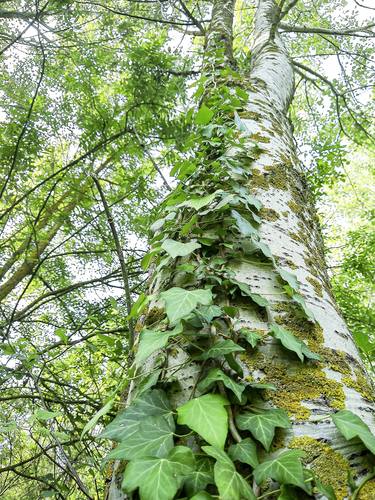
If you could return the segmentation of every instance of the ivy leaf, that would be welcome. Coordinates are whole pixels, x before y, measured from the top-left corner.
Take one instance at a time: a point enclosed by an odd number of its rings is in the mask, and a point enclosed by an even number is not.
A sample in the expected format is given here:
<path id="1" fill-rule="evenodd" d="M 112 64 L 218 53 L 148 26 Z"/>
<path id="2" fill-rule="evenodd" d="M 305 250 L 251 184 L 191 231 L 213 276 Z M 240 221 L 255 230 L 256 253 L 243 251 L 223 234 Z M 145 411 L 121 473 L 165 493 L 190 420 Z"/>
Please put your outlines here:
<path id="1" fill-rule="evenodd" d="M 156 389 L 145 393 L 140 396 L 127 408 L 123 412 L 116 416 L 114 420 L 109 424 L 99 436 L 101 438 L 105 438 L 120 442 L 124 439 L 129 438 L 132 434 L 137 432 L 141 421 L 148 416 L 164 416 L 172 426 L 173 424 L 173 414 L 168 400 L 164 392 L 158 389 Z"/>
<path id="2" fill-rule="evenodd" d="M 292 295 L 293 300 L 299 304 L 303 310 L 307 318 L 308 318 L 314 322 L 316 322 L 316 319 L 312 311 L 308 308 L 304 299 L 301 295 L 296 293 Z"/>
<path id="3" fill-rule="evenodd" d="M 286 412 L 281 409 L 268 409 L 264 410 L 259 410 L 256 412 L 248 412 L 238 415 L 236 419 L 237 426 L 242 430 L 249 430 L 257 440 L 261 442 L 265 449 L 268 451 L 272 443 L 274 436 L 276 427 L 289 428 L 291 424 Z"/>
<path id="4" fill-rule="evenodd" d="M 130 461 L 126 468 L 122 484 L 122 488 L 127 492 L 133 491 L 139 487 L 140 496 L 141 500 L 172 500 L 185 479 L 194 469 L 194 456 L 190 448 L 183 446 L 174 447 L 166 458 L 148 457 Z"/>
<path id="5" fill-rule="evenodd" d="M 146 306 L 149 301 L 150 301 L 151 297 L 152 296 L 147 296 L 142 292 L 139 296 L 136 301 L 133 305 L 131 309 L 130 313 L 127 317 L 127 321 L 128 320 L 135 317 L 140 315 L 140 314 Z"/>
<path id="6" fill-rule="evenodd" d="M 214 193 L 204 196 L 194 198 L 194 197 L 191 198 L 179 204 L 178 207 L 181 207 L 186 206 L 194 209 L 198 211 L 205 206 L 211 203 L 215 198 L 218 193 L 219 192 L 214 192 Z"/>
<path id="7" fill-rule="evenodd" d="M 239 402 L 243 401 L 242 400 L 242 394 L 246 386 L 237 383 L 233 381 L 231 377 L 227 376 L 223 371 L 218 368 L 212 368 L 203 381 L 198 384 L 198 388 L 201 392 L 205 392 L 213 386 L 216 382 L 220 381 L 229 389 L 235 394 Z"/>
<path id="8" fill-rule="evenodd" d="M 137 432 L 133 433 L 125 438 L 118 446 L 107 455 L 106 459 L 122 459 L 129 460 L 146 456 L 165 457 L 174 446 L 173 435 L 175 427 L 162 416 L 150 416 L 141 420 L 138 427 Z"/>
<path id="9" fill-rule="evenodd" d="M 214 498 L 208 493 L 204 491 L 200 491 L 192 497 L 191 496 L 190 500 L 210 500 Z"/>
<path id="10" fill-rule="evenodd" d="M 260 306 L 264 307 L 270 304 L 269 303 L 267 299 L 258 294 L 252 292 L 250 288 L 247 284 L 236 281 L 233 280 L 232 282 L 237 284 L 237 285 L 240 289 L 243 295 L 249 296 L 252 300 Z"/>
<path id="11" fill-rule="evenodd" d="M 200 316 L 208 323 L 209 323 L 216 317 L 220 317 L 223 313 L 223 312 L 221 308 L 215 305 L 209 305 L 211 306 L 206 306 L 200 307 L 197 311 L 199 315 Z"/>
<path id="12" fill-rule="evenodd" d="M 337 500 L 336 494 L 335 493 L 331 485 L 324 484 L 319 481 L 316 477 L 314 477 L 316 489 L 321 493 L 328 499 L 326 500 Z"/>
<path id="13" fill-rule="evenodd" d="M 226 440 L 228 427 L 228 416 L 225 406 L 230 404 L 223 396 L 216 394 L 208 394 L 189 401 L 183 405 L 177 408 L 178 418 L 178 423 L 186 425 L 200 435 L 205 440 L 209 443 L 219 448 L 223 448 Z"/>
<path id="14" fill-rule="evenodd" d="M 296 353 L 299 358 L 303 363 L 304 357 L 302 350 L 302 345 L 301 341 L 294 336 L 294 335 L 284 328 L 274 323 L 270 325 L 271 334 L 274 338 L 278 339 L 285 348 Z"/>
<path id="15" fill-rule="evenodd" d="M 255 234 L 257 235 L 258 233 L 257 229 L 255 228 L 244 218 L 235 210 L 232 210 L 231 213 L 232 216 L 235 220 L 237 226 L 240 232 L 244 237 L 248 237 Z"/>
<path id="16" fill-rule="evenodd" d="M 228 339 L 228 340 L 219 341 L 217 342 L 207 350 L 200 354 L 194 359 L 203 360 L 224 356 L 230 353 L 244 351 L 246 350 L 240 346 L 232 341 L 233 340 Z"/>
<path id="17" fill-rule="evenodd" d="M 209 484 L 214 484 L 213 469 L 213 462 L 209 458 L 205 457 L 196 457 L 196 466 L 194 471 L 189 475 L 185 481 L 184 486 L 189 497 L 196 494 L 205 488 Z"/>
<path id="18" fill-rule="evenodd" d="M 211 120 L 214 115 L 214 112 L 208 107 L 204 104 L 203 103 L 195 116 L 194 120 L 197 125 L 207 125 Z"/>
<path id="19" fill-rule="evenodd" d="M 174 323 L 186 316 L 196 308 L 198 304 L 209 305 L 212 303 L 212 291 L 204 289 L 186 290 L 178 287 L 174 287 L 160 294 L 160 297 L 165 301 L 166 311 L 170 323 Z"/>
<path id="20" fill-rule="evenodd" d="M 254 477 L 257 484 L 260 485 L 265 480 L 270 478 L 281 484 L 288 484 L 297 486 L 308 492 L 304 479 L 303 467 L 300 458 L 305 454 L 300 450 L 289 450 L 282 453 L 275 458 L 266 461 L 257 466 L 254 470 Z"/>
<path id="21" fill-rule="evenodd" d="M 192 242 L 184 243 L 170 239 L 166 239 L 160 247 L 165 250 L 173 259 L 180 256 L 186 256 L 190 254 L 197 249 L 202 247 L 198 242 Z"/>
<path id="22" fill-rule="evenodd" d="M 358 437 L 361 440 L 368 450 L 370 450 L 373 455 L 375 455 L 375 436 L 371 432 L 369 428 L 365 422 L 363 422 L 361 418 L 353 413 L 349 410 L 341 410 L 336 413 L 332 415 L 332 419 L 335 425 L 342 435 L 348 440 Z"/>
<path id="23" fill-rule="evenodd" d="M 239 461 L 247 464 L 254 468 L 259 464 L 257 454 L 256 446 L 254 442 L 251 438 L 247 438 L 236 444 L 233 444 L 229 447 L 228 452 L 229 455 L 233 461 Z"/>
<path id="24" fill-rule="evenodd" d="M 243 377 L 243 371 L 242 367 L 238 361 L 236 359 L 233 353 L 228 353 L 230 354 L 225 355 L 225 359 L 228 364 L 232 370 L 236 372 L 242 379 Z"/>
<path id="25" fill-rule="evenodd" d="M 270 324 L 271 333 L 274 337 L 279 340 L 285 348 L 294 352 L 295 352 L 302 362 L 304 361 L 304 356 L 310 359 L 319 361 L 321 358 L 319 355 L 310 351 L 306 344 L 304 342 L 297 338 L 290 332 L 276 323 Z"/>
<path id="26" fill-rule="evenodd" d="M 259 334 L 246 328 L 242 328 L 238 331 L 240 332 L 240 337 L 245 339 L 250 345 L 253 348 L 255 348 L 257 344 L 262 338 Z"/>
<path id="27" fill-rule="evenodd" d="M 144 329 L 140 335 L 140 340 L 137 352 L 135 358 L 135 362 L 138 366 L 154 352 L 166 346 L 170 337 L 176 334 L 176 330 L 170 331 L 163 331 Z"/>
<path id="28" fill-rule="evenodd" d="M 237 471 L 231 459 L 222 451 L 210 446 L 205 446 L 201 448 L 208 454 L 217 460 L 214 467 L 214 473 L 215 483 L 219 491 L 220 499 L 225 500 L 241 500 L 245 499 L 250 500 L 255 500 L 255 495 L 247 482 Z"/>
<path id="29" fill-rule="evenodd" d="M 295 291 L 299 291 L 299 284 L 296 276 L 293 274 L 279 267 L 276 268 L 280 276 L 283 280 L 283 281 L 287 282 L 290 287 Z"/>

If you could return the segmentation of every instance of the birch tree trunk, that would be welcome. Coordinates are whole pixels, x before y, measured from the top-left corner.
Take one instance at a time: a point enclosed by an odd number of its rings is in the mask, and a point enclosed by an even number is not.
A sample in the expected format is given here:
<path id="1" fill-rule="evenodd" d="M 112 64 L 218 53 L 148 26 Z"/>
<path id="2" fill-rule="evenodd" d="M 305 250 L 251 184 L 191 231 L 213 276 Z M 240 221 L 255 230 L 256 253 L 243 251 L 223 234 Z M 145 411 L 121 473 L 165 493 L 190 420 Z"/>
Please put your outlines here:
<path id="1" fill-rule="evenodd" d="M 239 296 L 226 296 L 225 304 L 240 308 L 240 325 L 258 333 L 264 339 L 257 352 L 242 354 L 237 358 L 244 372 L 244 379 L 276 385 L 277 391 L 265 390 L 264 397 L 269 405 L 285 409 L 292 420 L 292 428 L 278 432 L 274 448 L 299 448 L 306 452 L 304 462 L 323 483 L 332 485 L 338 499 L 348 498 L 349 492 L 347 484 L 348 471 L 358 483 L 368 470 L 367 454 L 363 445 L 356 441 L 347 441 L 343 439 L 328 416 L 336 410 L 347 409 L 359 416 L 373 431 L 373 391 L 357 349 L 333 298 L 327 273 L 319 225 L 297 154 L 291 126 L 287 114 L 294 93 L 294 78 L 292 66 L 277 29 L 280 18 L 280 10 L 275 0 L 259 0 L 255 18 L 250 77 L 244 75 L 244 83 L 249 91 L 246 109 L 239 113 L 241 135 L 250 152 L 256 142 L 261 149 L 256 159 L 251 158 L 251 178 L 243 187 L 262 202 L 260 230 L 261 242 L 269 246 L 274 260 L 274 265 L 244 257 L 241 262 L 233 259 L 230 266 L 238 282 L 248 285 L 252 292 L 267 298 L 269 303 L 264 314 L 257 305 Z M 233 0 L 217 0 L 213 10 L 213 18 L 207 40 L 208 49 L 223 43 L 227 64 L 231 63 Z M 270 322 L 286 328 L 323 359 L 320 363 L 300 363 L 294 354 L 283 348 L 278 340 L 268 335 Z M 181 388 L 169 395 L 175 407 L 191 398 L 191 388 L 196 386 L 202 369 L 202 362 L 191 361 L 177 373 Z M 299 284 L 299 293 L 317 321 L 313 322 L 301 315 L 301 305 L 290 297 L 280 276 L 284 271 L 296 276 Z M 178 352 L 168 358 L 166 372 L 170 372 L 190 358 L 182 347 Z M 109 495 L 110 500 L 124 498 L 114 473 Z M 162 291 L 163 282 L 158 280 L 152 286 L 153 293 Z M 156 360 L 153 356 L 144 367 L 146 372 Z"/>

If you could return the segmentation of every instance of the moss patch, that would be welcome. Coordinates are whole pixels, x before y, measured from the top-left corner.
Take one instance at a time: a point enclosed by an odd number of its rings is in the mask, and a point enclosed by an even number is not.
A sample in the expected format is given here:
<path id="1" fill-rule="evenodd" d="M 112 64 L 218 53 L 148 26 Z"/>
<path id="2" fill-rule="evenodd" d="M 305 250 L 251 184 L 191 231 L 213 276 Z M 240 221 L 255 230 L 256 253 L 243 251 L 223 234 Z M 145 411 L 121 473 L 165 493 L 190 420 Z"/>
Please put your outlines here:
<path id="1" fill-rule="evenodd" d="M 279 215 L 274 209 L 268 208 L 263 207 L 259 212 L 259 216 L 264 220 L 270 221 L 271 222 L 275 221 L 279 219 Z"/>
<path id="2" fill-rule="evenodd" d="M 323 287 L 319 280 L 316 280 L 318 279 L 311 277 L 306 278 L 306 279 L 313 287 L 316 294 L 320 297 L 324 296 L 323 295 Z"/>
<path id="3" fill-rule="evenodd" d="M 373 500 L 375 497 L 375 478 L 366 482 L 359 491 L 358 495 L 357 496 L 357 500 Z"/>
<path id="4" fill-rule="evenodd" d="M 307 420 L 311 414 L 311 410 L 304 406 L 303 401 L 314 401 L 322 400 L 333 409 L 343 409 L 345 406 L 345 396 L 341 382 L 329 379 L 320 367 L 304 365 L 294 369 L 285 364 L 273 364 L 269 363 L 262 368 L 266 375 L 263 381 L 273 383 L 277 389 L 276 391 L 266 391 L 266 396 L 278 407 L 283 408 L 287 411 L 289 415 L 294 417 L 298 420 Z"/>
<path id="5" fill-rule="evenodd" d="M 349 462 L 339 453 L 335 451 L 328 445 L 310 437 L 304 436 L 305 437 L 294 438 L 290 443 L 288 447 L 302 449 L 305 453 L 303 460 L 304 464 L 315 473 L 319 480 L 324 484 L 332 486 L 336 494 L 337 500 L 343 500 L 349 496 L 349 492 L 347 478 L 350 467 Z M 366 496 L 363 500 L 367 500 Z"/>
<path id="6" fill-rule="evenodd" d="M 370 384 L 365 375 L 359 368 L 354 370 L 355 374 L 355 379 L 351 376 L 343 377 L 342 381 L 346 386 L 354 389 L 363 396 L 362 397 L 369 401 L 374 401 L 374 393 L 373 389 Z"/>

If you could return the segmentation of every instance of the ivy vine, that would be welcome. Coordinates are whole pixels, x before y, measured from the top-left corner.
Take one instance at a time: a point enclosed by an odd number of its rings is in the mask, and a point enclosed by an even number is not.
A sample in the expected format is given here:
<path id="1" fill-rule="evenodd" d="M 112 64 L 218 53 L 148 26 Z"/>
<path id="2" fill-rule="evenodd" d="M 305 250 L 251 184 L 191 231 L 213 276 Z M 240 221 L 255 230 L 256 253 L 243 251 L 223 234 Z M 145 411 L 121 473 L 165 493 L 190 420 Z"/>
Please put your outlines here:
<path id="1" fill-rule="evenodd" d="M 272 320 L 267 298 L 253 291 L 250 285 L 238 281 L 230 263 L 247 259 L 273 267 L 286 294 L 299 306 L 307 321 L 316 321 L 300 293 L 297 277 L 279 266 L 268 245 L 261 241 L 259 233 L 261 202 L 249 193 L 245 186 L 251 184 L 251 164 L 262 152 L 261 145 L 249 141 L 238 113 L 247 102 L 247 93 L 238 83 L 242 79 L 234 70 L 226 68 L 198 80 L 196 99 L 206 96 L 197 113 L 188 112 L 191 128 L 191 144 L 196 144 L 194 155 L 186 156 L 173 168 L 172 173 L 181 182 L 161 206 L 161 215 L 151 227 L 153 234 L 151 250 L 142 261 L 145 271 L 152 263 L 154 280 L 150 290 L 161 290 L 147 296 L 142 294 L 134 305 L 130 317 L 138 317 L 141 329 L 134 361 L 134 377 L 137 381 L 133 402 L 109 424 L 100 436 L 119 443 L 105 458 L 127 461 L 122 486 L 127 493 L 138 490 L 141 500 L 167 500 L 175 498 L 234 500 L 264 498 L 270 495 L 281 500 L 297 498 L 299 490 L 310 496 L 318 492 L 330 500 L 336 499 L 332 487 L 322 484 L 302 463 L 303 451 L 294 449 L 270 454 L 277 429 L 287 429 L 292 425 L 285 410 L 267 407 L 257 395 L 264 389 L 275 390 L 275 386 L 245 380 L 237 356 L 245 351 L 255 352 L 262 339 L 257 332 L 240 326 L 238 308 L 228 303 L 227 297 L 242 297 L 264 312 L 269 321 L 269 333 L 286 349 L 295 353 L 301 362 L 317 363 L 321 358 L 292 333 Z M 153 354 L 166 350 L 180 349 L 189 354 L 187 363 L 199 363 L 199 381 L 192 389 L 189 400 L 176 408 L 172 407 L 165 387 L 172 382 L 165 369 L 165 357 L 157 356 L 150 372 L 142 367 Z M 331 415 L 334 424 L 346 439 L 358 438 L 375 455 L 375 438 L 362 420 L 346 409 Z M 259 493 L 266 480 L 278 483 L 267 493 Z M 178 366 L 173 376 L 178 381 Z"/>

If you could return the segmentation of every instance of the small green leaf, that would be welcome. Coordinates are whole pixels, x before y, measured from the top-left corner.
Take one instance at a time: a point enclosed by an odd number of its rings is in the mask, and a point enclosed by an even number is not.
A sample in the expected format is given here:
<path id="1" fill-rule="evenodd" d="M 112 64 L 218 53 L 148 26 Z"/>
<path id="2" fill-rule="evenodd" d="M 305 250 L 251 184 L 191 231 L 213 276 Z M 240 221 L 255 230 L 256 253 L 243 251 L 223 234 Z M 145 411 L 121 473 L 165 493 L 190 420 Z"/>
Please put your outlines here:
<path id="1" fill-rule="evenodd" d="M 304 361 L 304 356 L 310 359 L 319 361 L 322 358 L 317 354 L 312 352 L 303 341 L 297 338 L 290 332 L 281 326 L 273 322 L 270 326 L 271 333 L 275 338 L 279 340 L 285 348 L 294 352 L 295 352 L 302 362 Z"/>
<path id="2" fill-rule="evenodd" d="M 36 419 L 42 421 L 47 420 L 58 417 L 58 416 L 62 416 L 64 414 L 62 412 L 58 411 L 55 412 L 42 409 L 38 409 L 34 411 L 34 414 L 33 414 Z"/>
<path id="3" fill-rule="evenodd" d="M 211 446 L 205 446 L 201 448 L 208 454 L 217 460 L 214 467 L 214 473 L 215 483 L 218 489 L 221 500 L 255 500 L 256 498 L 252 490 L 246 480 L 239 474 L 230 458 L 222 451 Z"/>
<path id="4" fill-rule="evenodd" d="M 335 493 L 331 485 L 321 483 L 315 476 L 315 485 L 317 490 L 325 496 L 327 500 L 337 500 L 336 494 Z"/>
<path id="5" fill-rule="evenodd" d="M 181 256 L 186 256 L 190 254 L 197 249 L 202 247 L 198 242 L 192 242 L 184 243 L 170 239 L 166 239 L 163 243 L 161 247 L 163 249 L 173 258 Z"/>
<path id="6" fill-rule="evenodd" d="M 262 307 L 268 306 L 269 304 L 268 300 L 260 295 L 252 292 L 250 288 L 247 284 L 232 280 L 232 282 L 236 283 L 237 285 L 240 289 L 242 293 L 242 295 L 248 296 L 257 304 Z"/>
<path id="7" fill-rule="evenodd" d="M 242 328 L 239 330 L 240 336 L 240 337 L 244 338 L 251 346 L 253 348 L 255 348 L 257 344 L 262 338 L 259 334 L 246 328 Z"/>
<path id="8" fill-rule="evenodd" d="M 306 316 L 306 317 L 315 322 L 317 320 L 316 319 L 312 311 L 308 308 L 306 303 L 304 299 L 300 294 L 296 293 L 297 294 L 293 294 L 292 299 L 300 305 Z"/>
<path id="9" fill-rule="evenodd" d="M 197 125 L 207 125 L 211 120 L 214 115 L 214 112 L 204 104 L 203 103 L 195 116 L 194 121 Z"/>
<path id="10" fill-rule="evenodd" d="M 67 335 L 66 333 L 66 329 L 64 328 L 57 328 L 54 333 L 55 333 L 55 335 L 59 337 L 62 342 L 66 344 L 68 341 L 69 340 Z"/>
<path id="11" fill-rule="evenodd" d="M 254 477 L 257 484 L 260 485 L 265 480 L 270 478 L 281 484 L 288 484 L 297 486 L 308 492 L 304 479 L 303 467 L 300 458 L 305 454 L 300 450 L 289 450 L 282 453 L 275 458 L 266 461 L 257 466 L 254 470 Z"/>
<path id="12" fill-rule="evenodd" d="M 190 500 L 210 500 L 214 498 L 208 493 L 204 491 L 200 491 L 192 497 L 191 496 Z"/>
<path id="13" fill-rule="evenodd" d="M 185 481 L 184 486 L 186 491 L 189 497 L 196 494 L 205 488 L 209 484 L 214 484 L 213 469 L 213 464 L 212 460 L 206 457 L 197 457 L 196 458 L 196 466 L 194 472 L 189 475 Z"/>
<path id="14" fill-rule="evenodd" d="M 216 358 L 222 356 L 224 356 L 230 353 L 237 352 L 245 351 L 245 349 L 240 346 L 232 341 L 233 340 L 227 339 L 229 340 L 218 341 L 212 346 L 208 349 L 195 358 L 199 360 L 204 360 L 212 358 Z"/>
<path id="15" fill-rule="evenodd" d="M 257 229 L 255 228 L 244 218 L 235 210 L 232 210 L 231 213 L 232 216 L 235 220 L 237 226 L 240 232 L 244 237 L 248 237 L 255 234 L 257 235 L 258 233 Z"/>
<path id="16" fill-rule="evenodd" d="M 190 448 L 183 446 L 177 446 L 171 450 L 167 458 L 148 457 L 130 461 L 125 470 L 122 487 L 127 493 L 139 488 L 140 496 L 141 500 L 172 500 L 185 479 L 194 469 L 194 456 Z"/>
<path id="17" fill-rule="evenodd" d="M 332 419 L 335 425 L 342 435 L 348 440 L 358 437 L 361 440 L 368 450 L 370 450 L 373 455 L 375 455 L 375 436 L 371 432 L 368 426 L 361 419 L 361 418 L 349 410 L 340 410 L 340 411 L 332 415 Z"/>
<path id="18" fill-rule="evenodd" d="M 138 366 L 154 352 L 166 346 L 170 337 L 176 334 L 174 331 L 163 331 L 143 329 L 140 335 L 140 340 L 137 352 L 135 358 L 135 362 Z"/>
<path id="19" fill-rule="evenodd" d="M 143 270 L 147 270 L 154 256 L 160 253 L 161 247 L 162 246 L 158 246 L 146 254 L 144 256 L 141 261 L 141 266 Z"/>
<path id="20" fill-rule="evenodd" d="M 232 444 L 229 448 L 228 453 L 233 461 L 239 461 L 247 464 L 254 468 L 259 464 L 257 454 L 256 446 L 254 442 L 251 438 L 247 438 L 236 444 Z"/>
<path id="21" fill-rule="evenodd" d="M 131 309 L 130 313 L 126 319 L 130 319 L 139 316 L 151 298 L 150 296 L 147 296 L 142 292 L 139 296 L 136 301 L 133 305 Z"/>
<path id="22" fill-rule="evenodd" d="M 204 289 L 186 290 L 178 287 L 174 287 L 162 293 L 159 296 L 165 301 L 167 315 L 169 320 L 172 324 L 185 317 L 189 314 L 196 308 L 198 304 L 209 305 L 212 303 L 212 291 Z"/>
<path id="23" fill-rule="evenodd" d="M 230 404 L 223 396 L 216 394 L 208 394 L 189 401 L 183 405 L 177 408 L 178 418 L 178 423 L 186 425 L 197 433 L 210 444 L 223 449 L 226 440 L 228 428 L 228 416 L 225 406 Z"/>
<path id="24" fill-rule="evenodd" d="M 113 397 L 109 399 L 103 407 L 97 412 L 94 415 L 84 427 L 82 432 L 81 435 L 81 439 L 83 438 L 85 434 L 95 427 L 100 418 L 108 413 L 112 407 L 115 399 L 115 395 Z"/>
<path id="25" fill-rule="evenodd" d="M 268 409 L 264 410 L 259 410 L 256 412 L 248 412 L 240 414 L 236 417 L 236 422 L 239 429 L 250 431 L 255 438 L 263 444 L 264 448 L 268 451 L 272 443 L 274 436 L 276 427 L 287 428 L 291 426 L 287 413 L 281 409 Z"/>
<path id="26" fill-rule="evenodd" d="M 208 195 L 195 198 L 191 198 L 179 204 L 178 207 L 181 207 L 186 206 L 194 209 L 198 211 L 205 206 L 211 203 L 215 198 L 217 194 L 217 192 Z"/>
<path id="27" fill-rule="evenodd" d="M 220 381 L 229 389 L 234 393 L 237 398 L 240 403 L 242 399 L 242 394 L 246 386 L 237 383 L 233 381 L 231 377 L 227 376 L 223 371 L 218 368 L 213 368 L 202 381 L 198 384 L 198 388 L 201 392 L 205 392 L 213 386 L 216 382 Z"/>
<path id="28" fill-rule="evenodd" d="M 279 267 L 276 268 L 280 276 L 283 280 L 289 284 L 289 285 L 295 292 L 299 290 L 299 284 L 296 276 L 293 274 Z"/>

